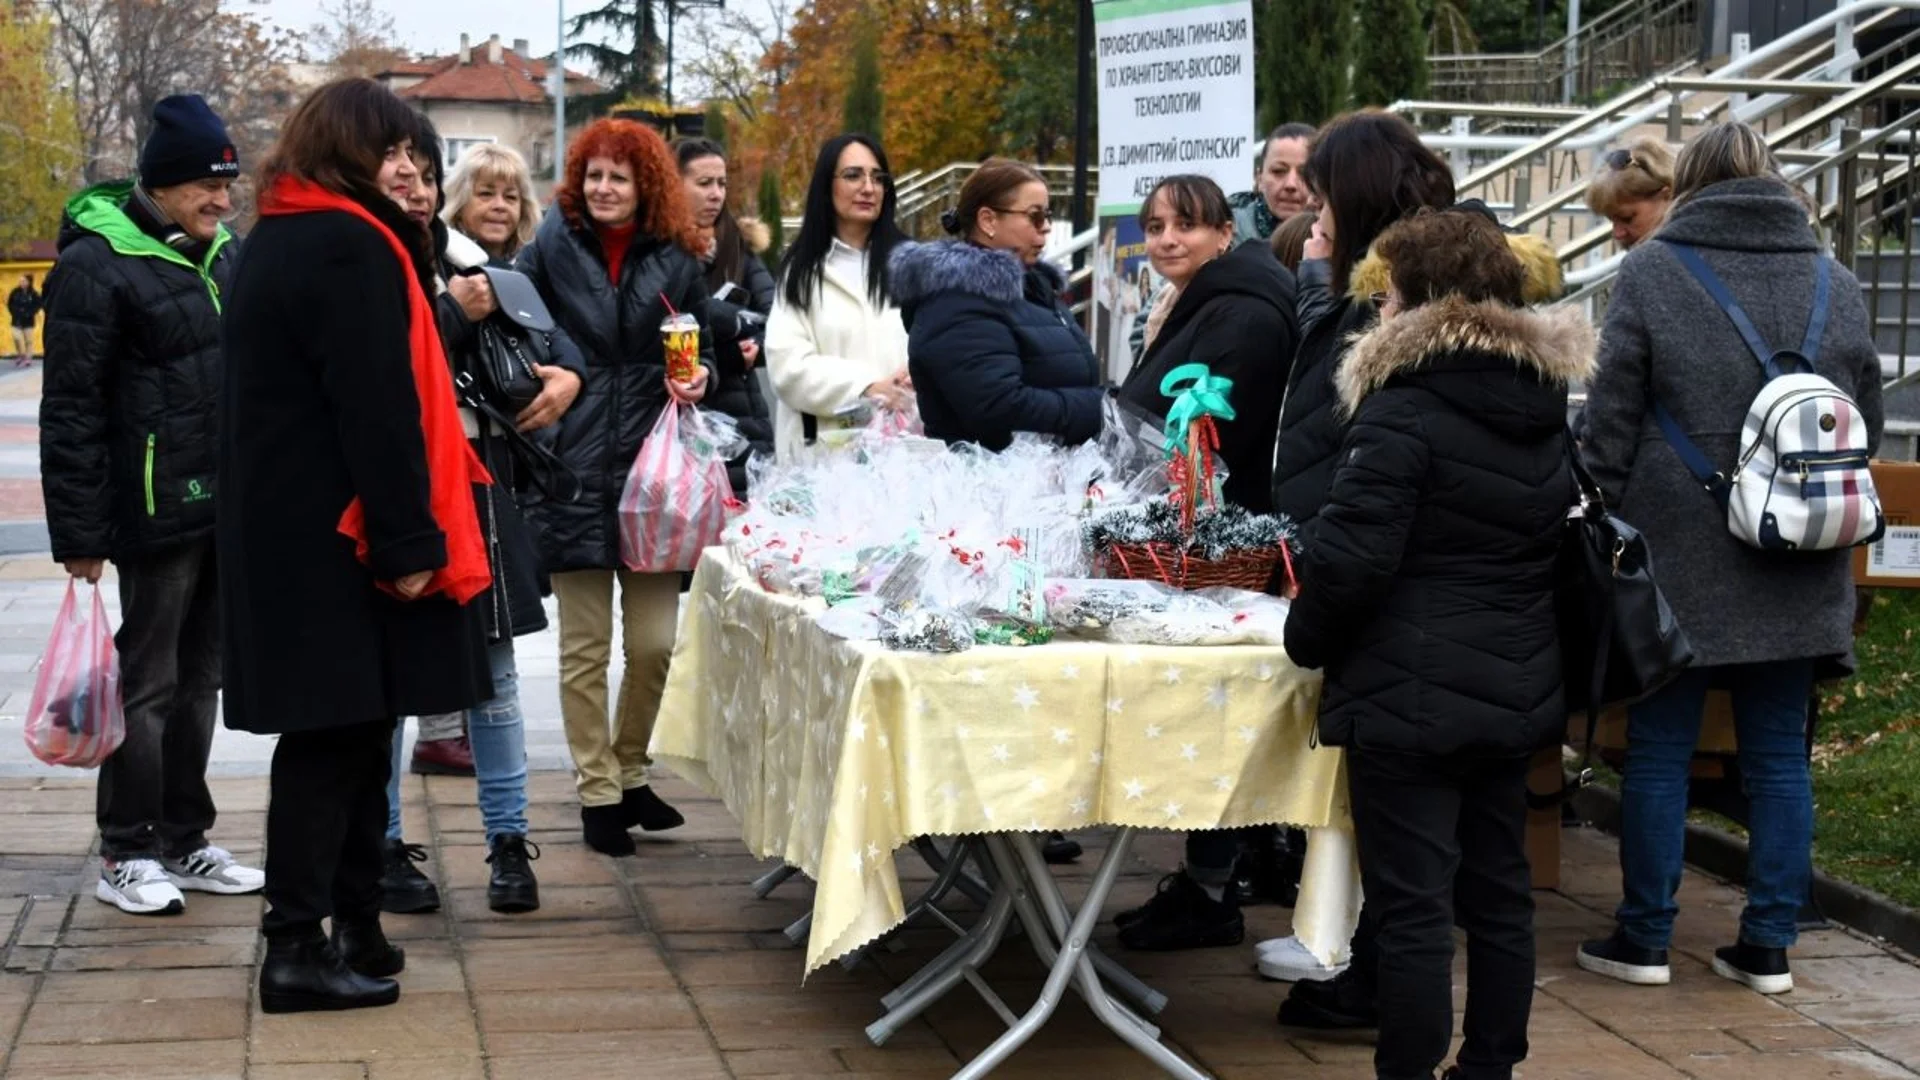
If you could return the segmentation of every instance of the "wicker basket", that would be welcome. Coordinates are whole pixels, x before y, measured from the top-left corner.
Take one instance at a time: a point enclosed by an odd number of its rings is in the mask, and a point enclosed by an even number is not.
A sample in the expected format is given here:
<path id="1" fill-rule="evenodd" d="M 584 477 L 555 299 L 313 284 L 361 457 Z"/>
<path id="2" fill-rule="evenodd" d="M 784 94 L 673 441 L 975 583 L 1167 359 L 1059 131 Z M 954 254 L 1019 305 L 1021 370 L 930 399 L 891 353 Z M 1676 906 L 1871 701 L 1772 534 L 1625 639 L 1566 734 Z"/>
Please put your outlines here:
<path id="1" fill-rule="evenodd" d="M 1219 560 L 1208 560 L 1193 556 L 1185 550 L 1161 543 L 1123 544 L 1109 546 L 1101 556 L 1107 576 L 1137 580 L 1154 580 L 1186 591 L 1214 587 L 1229 587 L 1264 592 L 1272 581 L 1276 569 L 1286 556 L 1284 546 L 1234 552 Z"/>

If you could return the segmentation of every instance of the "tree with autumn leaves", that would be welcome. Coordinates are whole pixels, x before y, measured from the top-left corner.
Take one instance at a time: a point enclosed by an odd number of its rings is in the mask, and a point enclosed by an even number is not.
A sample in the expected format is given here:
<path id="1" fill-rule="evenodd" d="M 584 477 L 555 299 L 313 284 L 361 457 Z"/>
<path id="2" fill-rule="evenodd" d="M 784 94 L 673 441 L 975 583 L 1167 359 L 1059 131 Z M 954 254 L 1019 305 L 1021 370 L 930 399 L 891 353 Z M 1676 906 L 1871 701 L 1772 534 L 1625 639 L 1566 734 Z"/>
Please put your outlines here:
<path id="1" fill-rule="evenodd" d="M 55 71 L 50 61 L 51 21 L 43 16 L 24 14 L 0 19 L 0 194 L 0 256 L 54 236 L 69 189 L 68 181 L 81 164 L 80 135 L 71 100 L 58 90 Z"/>

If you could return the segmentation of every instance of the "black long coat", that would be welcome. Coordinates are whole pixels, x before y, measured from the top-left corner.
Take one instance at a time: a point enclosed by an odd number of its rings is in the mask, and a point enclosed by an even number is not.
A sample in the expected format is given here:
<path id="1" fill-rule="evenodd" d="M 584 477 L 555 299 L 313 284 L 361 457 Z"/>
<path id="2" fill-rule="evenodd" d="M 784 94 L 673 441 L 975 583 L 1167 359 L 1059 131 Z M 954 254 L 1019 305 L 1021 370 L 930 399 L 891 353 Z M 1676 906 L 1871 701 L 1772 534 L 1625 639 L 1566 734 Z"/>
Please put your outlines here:
<path id="1" fill-rule="evenodd" d="M 1271 509 L 1273 460 L 1281 402 L 1297 343 L 1295 281 L 1264 244 L 1248 243 L 1203 266 L 1176 301 L 1157 337 L 1120 387 L 1119 397 L 1163 419 L 1174 404 L 1160 389 L 1169 371 L 1190 363 L 1205 364 L 1213 375 L 1233 380 L 1228 396 L 1236 414 L 1233 420 L 1219 421 L 1219 459 L 1228 469 L 1223 491 L 1228 501 L 1263 514 Z"/>
<path id="2" fill-rule="evenodd" d="M 516 268 L 531 278 L 558 324 L 581 352 L 586 372 L 580 394 L 557 426 L 554 450 L 581 478 L 583 491 L 576 503 L 560 504 L 535 491 L 527 494 L 524 507 L 548 572 L 622 568 L 618 506 L 631 465 L 667 403 L 665 360 L 660 329 L 668 307 L 696 316 L 702 328 L 700 347 L 712 384 L 723 374 L 713 362 L 713 346 L 702 270 L 696 257 L 674 244 L 636 234 L 624 259 L 619 283 L 611 283 L 598 236 L 588 224 L 572 221 L 556 204 L 544 216 L 533 242 L 516 258 Z"/>
<path id="3" fill-rule="evenodd" d="M 375 585 L 446 565 L 446 539 L 431 515 L 419 400 L 410 368 L 407 272 L 378 231 L 344 211 L 262 218 L 243 248 L 224 307 L 225 371 L 220 413 L 218 547 L 225 664 L 225 722 L 230 728 L 266 734 L 329 728 L 402 715 L 452 713 L 493 697 L 481 609 L 436 596 L 402 603 Z M 363 565 L 337 523 L 355 496 L 366 509 L 372 565 Z M 412 227 L 390 206 L 373 210 L 396 232 Z"/>
<path id="4" fill-rule="evenodd" d="M 1554 569 L 1573 490 L 1564 428 L 1568 383 L 1591 372 L 1595 336 L 1577 311 L 1542 314 L 1450 297 L 1394 317 L 1352 347 L 1335 376 L 1340 413 L 1353 416 L 1341 443 L 1330 490 L 1299 564 L 1301 590 L 1286 621 L 1285 646 L 1297 664 L 1326 670 L 1318 730 L 1325 743 L 1379 751 L 1441 755 L 1517 756 L 1558 741 L 1566 721 L 1554 601 Z"/>

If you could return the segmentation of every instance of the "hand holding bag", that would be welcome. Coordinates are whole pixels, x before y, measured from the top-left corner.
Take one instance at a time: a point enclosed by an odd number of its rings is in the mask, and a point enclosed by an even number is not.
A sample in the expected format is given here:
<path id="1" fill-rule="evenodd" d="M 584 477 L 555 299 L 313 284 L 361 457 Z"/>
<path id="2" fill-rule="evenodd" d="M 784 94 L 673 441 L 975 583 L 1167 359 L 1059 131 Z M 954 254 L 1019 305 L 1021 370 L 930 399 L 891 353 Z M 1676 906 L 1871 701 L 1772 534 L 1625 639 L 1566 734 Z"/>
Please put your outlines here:
<path id="1" fill-rule="evenodd" d="M 76 582 L 71 580 L 40 665 L 24 729 L 25 744 L 38 760 L 53 765 L 93 769 L 107 760 L 123 742 L 126 733 L 116 649 L 98 584 L 93 589 L 90 615 L 76 613 Z"/>

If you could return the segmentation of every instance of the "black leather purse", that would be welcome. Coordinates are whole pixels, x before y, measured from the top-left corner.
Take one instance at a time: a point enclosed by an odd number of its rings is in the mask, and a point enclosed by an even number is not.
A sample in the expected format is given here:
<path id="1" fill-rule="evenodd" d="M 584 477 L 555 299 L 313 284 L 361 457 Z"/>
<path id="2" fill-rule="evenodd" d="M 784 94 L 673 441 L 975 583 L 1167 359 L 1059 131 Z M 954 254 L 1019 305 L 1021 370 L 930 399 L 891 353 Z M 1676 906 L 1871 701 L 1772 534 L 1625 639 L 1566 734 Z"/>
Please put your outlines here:
<path id="1" fill-rule="evenodd" d="M 1529 795 L 1535 806 L 1554 804 L 1591 780 L 1590 759 L 1600 713 L 1609 706 L 1637 701 L 1659 690 L 1693 663 L 1693 650 L 1656 583 L 1651 552 L 1640 532 L 1607 510 L 1601 491 L 1579 459 L 1569 435 L 1568 458 L 1575 483 L 1575 504 L 1567 520 L 1558 567 L 1556 602 L 1568 711 L 1586 713 L 1585 745 L 1580 768 L 1573 781 L 1556 796 Z"/>
<path id="2" fill-rule="evenodd" d="M 548 336 L 554 329 L 554 320 L 529 279 L 512 270 L 490 267 L 483 270 L 493 290 L 500 309 L 478 325 L 472 361 L 474 382 L 488 402 L 507 415 L 517 415 L 539 396 L 543 384 L 535 368 L 551 364 Z"/>

